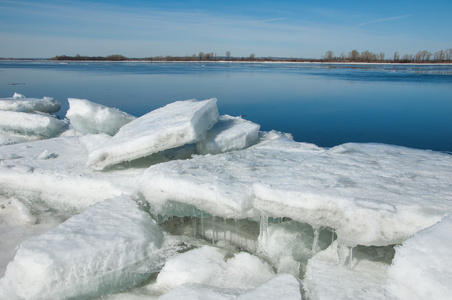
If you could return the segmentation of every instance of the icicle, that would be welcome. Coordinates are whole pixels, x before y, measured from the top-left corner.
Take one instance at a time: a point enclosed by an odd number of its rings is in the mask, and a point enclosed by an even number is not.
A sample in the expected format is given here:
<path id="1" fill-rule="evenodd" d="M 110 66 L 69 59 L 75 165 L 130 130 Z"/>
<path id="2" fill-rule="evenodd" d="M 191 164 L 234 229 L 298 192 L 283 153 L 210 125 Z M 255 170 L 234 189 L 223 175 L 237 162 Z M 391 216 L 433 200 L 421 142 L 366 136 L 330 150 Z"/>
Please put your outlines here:
<path id="1" fill-rule="evenodd" d="M 204 235 L 204 219 L 203 212 L 201 212 L 200 223 L 201 221 L 201 236 L 203 239 Z"/>
<path id="2" fill-rule="evenodd" d="M 261 215 L 260 220 L 260 228 L 259 241 L 262 245 L 266 245 L 268 241 L 268 217 L 265 215 Z"/>
<path id="3" fill-rule="evenodd" d="M 319 230 L 320 232 L 319 228 L 316 228 L 314 231 L 314 236 L 312 248 L 312 252 L 313 254 L 317 253 L 318 244 L 319 236 Z"/>
<path id="4" fill-rule="evenodd" d="M 215 221 L 215 216 L 213 216 L 212 219 L 212 245 L 216 244 L 215 243 L 216 228 L 215 224 L 216 226 Z"/>
<path id="5" fill-rule="evenodd" d="M 193 237 L 196 237 L 197 235 L 197 219 L 196 217 L 192 217 L 193 231 Z"/>
<path id="6" fill-rule="evenodd" d="M 339 261 L 339 265 L 344 266 L 348 255 L 349 255 L 350 252 L 348 248 L 344 243 L 340 242 L 338 244 L 337 250 Z"/>
<path id="7" fill-rule="evenodd" d="M 223 236 L 224 241 L 227 241 L 227 239 L 226 235 L 227 231 L 226 232 L 227 225 L 226 218 L 222 219 L 224 220 L 223 228 L 224 232 L 224 238 Z"/>
<path id="8" fill-rule="evenodd" d="M 239 244 L 239 240 L 238 229 L 238 219 L 236 218 L 234 219 L 235 223 L 235 228 L 236 242 L 237 246 Z"/>
<path id="9" fill-rule="evenodd" d="M 350 270 L 352 268 L 353 256 L 353 251 L 354 247 L 350 247 L 349 258 L 349 266 Z"/>

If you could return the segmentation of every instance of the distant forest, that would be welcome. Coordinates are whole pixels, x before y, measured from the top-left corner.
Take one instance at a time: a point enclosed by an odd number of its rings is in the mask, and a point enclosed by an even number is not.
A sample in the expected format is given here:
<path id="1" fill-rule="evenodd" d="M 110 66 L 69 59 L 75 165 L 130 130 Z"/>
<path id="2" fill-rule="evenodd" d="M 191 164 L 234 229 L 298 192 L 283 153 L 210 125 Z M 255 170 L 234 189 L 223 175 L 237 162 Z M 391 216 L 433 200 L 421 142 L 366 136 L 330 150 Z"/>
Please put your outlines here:
<path id="1" fill-rule="evenodd" d="M 426 50 L 419 51 L 415 54 L 408 54 L 400 55 L 397 51 L 391 57 L 387 58 L 383 52 L 379 53 L 374 53 L 367 50 L 362 52 L 353 50 L 348 53 L 342 53 L 337 57 L 333 51 L 328 51 L 323 55 L 321 59 L 296 58 L 266 57 L 257 57 L 253 52 L 247 57 L 235 57 L 231 56 L 231 52 L 227 51 L 224 56 L 219 56 L 215 53 L 207 53 L 201 52 L 187 56 L 160 56 L 141 58 L 128 58 L 122 55 L 117 54 L 104 57 L 102 56 L 83 56 L 79 55 L 71 56 L 63 55 L 50 58 L 50 60 L 65 61 L 264 61 L 277 62 L 281 61 L 296 62 L 357 62 L 380 63 L 452 63 L 452 49 L 442 50 L 433 53 Z"/>

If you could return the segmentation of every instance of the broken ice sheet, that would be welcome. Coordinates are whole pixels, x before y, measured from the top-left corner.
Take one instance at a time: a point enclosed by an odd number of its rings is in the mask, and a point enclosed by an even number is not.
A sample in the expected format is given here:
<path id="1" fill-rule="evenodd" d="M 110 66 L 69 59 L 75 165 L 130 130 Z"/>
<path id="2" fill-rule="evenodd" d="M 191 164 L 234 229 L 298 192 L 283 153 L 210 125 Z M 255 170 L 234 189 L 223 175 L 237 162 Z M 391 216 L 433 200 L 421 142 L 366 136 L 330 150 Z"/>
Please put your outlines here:
<path id="1" fill-rule="evenodd" d="M 103 170 L 114 165 L 125 161 L 129 161 L 151 155 L 151 154 L 199 141 L 205 138 L 207 131 L 218 121 L 219 116 L 215 98 L 202 101 L 191 100 L 179 101 L 172 103 L 151 112 L 125 125 L 108 141 L 101 147 L 95 150 L 89 154 L 88 162 L 88 166 L 95 170 Z"/>
<path id="2" fill-rule="evenodd" d="M 329 149 L 320 148 L 310 144 L 295 142 L 282 135 L 275 135 L 248 149 L 211 156 L 197 156 L 190 160 L 170 162 L 149 167 L 140 179 L 139 189 L 157 213 L 172 215 L 168 201 L 195 207 L 212 215 L 228 218 L 259 218 L 262 212 L 271 217 L 288 217 L 301 223 L 307 223 L 316 228 L 323 226 L 335 229 L 339 239 L 348 245 L 385 245 L 399 243 L 414 233 L 435 223 L 451 210 L 452 188 L 452 156 L 444 153 L 378 144 L 345 144 Z"/>

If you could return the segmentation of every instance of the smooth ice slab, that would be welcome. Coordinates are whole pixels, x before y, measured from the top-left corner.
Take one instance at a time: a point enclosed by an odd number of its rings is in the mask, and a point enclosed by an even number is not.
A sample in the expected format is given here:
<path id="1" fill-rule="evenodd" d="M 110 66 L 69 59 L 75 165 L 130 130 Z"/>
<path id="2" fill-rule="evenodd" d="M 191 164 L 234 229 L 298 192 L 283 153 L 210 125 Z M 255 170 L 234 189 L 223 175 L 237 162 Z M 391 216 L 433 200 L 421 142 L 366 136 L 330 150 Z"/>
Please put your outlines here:
<path id="1" fill-rule="evenodd" d="M 137 118 L 115 108 L 107 107 L 90 101 L 85 99 L 68 98 L 69 108 L 66 115 L 75 129 L 82 134 L 97 134 L 102 133 L 110 135 L 116 134 L 121 127 Z"/>
<path id="2" fill-rule="evenodd" d="M 392 264 L 389 268 L 388 273 L 388 280 L 385 287 L 388 294 L 395 299 L 450 299 L 452 294 L 452 262 L 451 258 L 452 240 L 451 234 L 452 226 L 452 217 L 448 216 L 435 225 L 416 234 L 405 241 L 401 245 L 396 247 L 396 254 Z"/>
<path id="3" fill-rule="evenodd" d="M 202 101 L 191 100 L 179 101 L 172 103 L 151 112 L 123 126 L 116 135 L 102 147 L 90 153 L 88 161 L 88 165 L 93 169 L 98 170 L 102 170 L 106 168 L 125 161 L 129 161 L 140 158 L 165 150 L 196 142 L 205 138 L 207 131 L 218 121 L 219 116 L 215 98 Z"/>
<path id="4" fill-rule="evenodd" d="M 62 128 L 66 125 L 66 122 L 48 114 L 19 112 L 11 111 L 0 111 L 0 131 L 27 136 L 34 136 L 37 138 L 49 138 L 54 137 L 61 133 Z"/>
<path id="5" fill-rule="evenodd" d="M 323 149 L 311 144 L 297 143 L 281 136 L 268 139 L 245 150 L 210 156 L 197 156 L 190 160 L 170 162 L 150 167 L 140 179 L 140 191 L 157 211 L 171 216 L 174 202 L 188 204 L 186 212 L 190 214 L 190 205 L 211 214 L 227 218 L 256 216 L 262 214 L 273 217 L 289 217 L 301 223 L 307 223 L 316 228 L 323 226 L 335 229 L 340 240 L 348 245 L 385 245 L 399 243 L 421 229 L 431 226 L 452 210 L 452 156 L 444 153 L 378 144 L 345 144 L 329 149 Z"/>
<path id="6" fill-rule="evenodd" d="M 59 111 L 61 106 L 60 102 L 57 101 L 50 97 L 44 97 L 40 99 L 34 98 L 27 98 L 20 94 L 15 93 L 12 98 L 0 98 L 0 110 L 16 111 L 27 112 L 39 112 L 54 113 Z"/>
<path id="7" fill-rule="evenodd" d="M 196 149 L 199 154 L 215 154 L 235 150 L 240 150 L 248 147 L 258 142 L 260 125 L 254 123 L 243 119 L 240 117 L 232 117 L 228 115 L 220 116 L 219 122 L 208 132 L 206 138 L 196 144 Z"/>
<path id="8" fill-rule="evenodd" d="M 0 280 L 0 299 L 51 299 L 88 298 L 98 296 L 120 290 L 138 284 L 149 277 L 149 270 L 155 262 L 153 253 L 157 251 L 163 241 L 163 237 L 158 227 L 149 214 L 139 209 L 137 203 L 125 195 L 96 204 L 84 212 L 69 219 L 57 227 L 41 235 L 25 241 L 19 248 L 13 261 L 8 265 L 5 276 Z M 148 269 L 143 271 L 143 265 Z"/>

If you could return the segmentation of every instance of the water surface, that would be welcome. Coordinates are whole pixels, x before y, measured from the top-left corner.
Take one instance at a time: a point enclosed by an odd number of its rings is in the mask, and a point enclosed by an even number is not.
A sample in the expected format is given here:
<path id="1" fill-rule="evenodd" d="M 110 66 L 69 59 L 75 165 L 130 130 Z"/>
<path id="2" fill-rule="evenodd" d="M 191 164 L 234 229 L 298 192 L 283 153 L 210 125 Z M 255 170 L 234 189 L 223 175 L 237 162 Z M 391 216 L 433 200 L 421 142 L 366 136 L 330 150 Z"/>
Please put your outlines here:
<path id="1" fill-rule="evenodd" d="M 442 151 L 452 151 L 452 65 L 390 65 L 354 64 L 258 63 L 206 63 L 92 62 L 0 61 L 0 97 L 10 97 L 16 92 L 32 97 L 50 96 L 61 101 L 64 105 L 58 115 L 63 118 L 68 107 L 67 98 L 82 98 L 117 108 L 138 116 L 176 100 L 217 98 L 220 114 L 246 115 L 245 118 L 260 124 L 262 130 L 277 130 L 291 133 L 297 141 L 314 143 L 320 146 L 329 147 L 348 142 L 375 142 Z"/>

